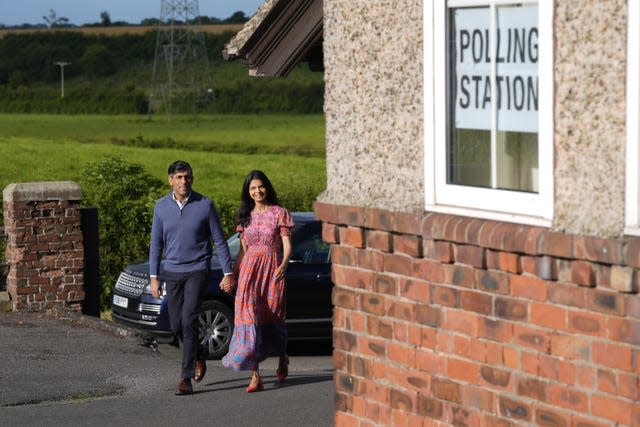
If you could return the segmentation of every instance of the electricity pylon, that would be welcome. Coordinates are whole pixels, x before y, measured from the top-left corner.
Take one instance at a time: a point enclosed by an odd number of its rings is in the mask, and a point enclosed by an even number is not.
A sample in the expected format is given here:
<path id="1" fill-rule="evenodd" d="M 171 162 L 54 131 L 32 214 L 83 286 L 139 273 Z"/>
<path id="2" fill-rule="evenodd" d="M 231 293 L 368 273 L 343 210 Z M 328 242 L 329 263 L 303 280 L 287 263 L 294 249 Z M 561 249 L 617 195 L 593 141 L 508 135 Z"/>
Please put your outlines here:
<path id="1" fill-rule="evenodd" d="M 213 92 L 211 88 L 211 77 L 205 43 L 204 33 L 197 28 L 199 24 L 199 6 L 197 0 L 161 0 L 161 14 L 157 26 L 157 38 L 152 76 L 152 85 L 149 103 L 149 115 L 163 106 L 170 122 L 174 108 L 184 112 L 195 112 L 199 104 L 213 102 Z"/>

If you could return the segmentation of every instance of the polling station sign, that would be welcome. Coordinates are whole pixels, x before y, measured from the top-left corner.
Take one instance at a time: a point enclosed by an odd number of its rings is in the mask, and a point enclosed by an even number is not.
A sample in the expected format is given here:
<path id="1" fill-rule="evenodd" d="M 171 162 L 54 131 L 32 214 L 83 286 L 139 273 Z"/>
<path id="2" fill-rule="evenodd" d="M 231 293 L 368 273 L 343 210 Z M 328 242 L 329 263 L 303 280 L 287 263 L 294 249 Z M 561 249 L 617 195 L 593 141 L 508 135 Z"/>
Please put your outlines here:
<path id="1" fill-rule="evenodd" d="M 456 45 L 455 70 L 455 123 L 457 128 L 488 130 L 492 128 L 491 114 L 493 102 L 497 107 L 497 129 L 502 131 L 537 132 L 538 124 L 538 20 L 537 7 L 496 7 L 496 28 L 490 29 L 490 8 L 459 8 L 454 11 L 454 26 Z M 495 81 L 492 81 L 492 63 L 495 68 Z"/>

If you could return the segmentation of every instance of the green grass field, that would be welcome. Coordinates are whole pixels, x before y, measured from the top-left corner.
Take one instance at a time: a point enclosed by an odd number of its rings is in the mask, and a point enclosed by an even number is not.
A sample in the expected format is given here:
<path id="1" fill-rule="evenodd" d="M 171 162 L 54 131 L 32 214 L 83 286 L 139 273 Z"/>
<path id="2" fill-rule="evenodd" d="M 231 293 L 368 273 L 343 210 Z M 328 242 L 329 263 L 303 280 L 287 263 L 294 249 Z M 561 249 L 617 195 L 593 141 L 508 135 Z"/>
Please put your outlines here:
<path id="1" fill-rule="evenodd" d="M 165 181 L 167 165 L 178 158 L 192 163 L 195 177 L 194 189 L 219 200 L 238 202 L 243 178 L 250 169 L 261 169 L 270 177 L 277 191 L 284 196 L 297 192 L 318 195 L 326 186 L 324 119 L 322 115 L 250 115 L 174 116 L 169 124 L 165 116 L 155 116 L 150 120 L 145 116 L 121 115 L 106 116 L 92 115 L 51 115 L 1 114 L 0 119 L 0 147 L 5 166 L 0 169 L 0 187 L 4 188 L 10 183 L 21 182 L 71 180 L 81 184 L 81 173 L 88 163 L 98 161 L 110 155 L 116 155 L 131 163 L 139 163 L 150 173 Z"/>

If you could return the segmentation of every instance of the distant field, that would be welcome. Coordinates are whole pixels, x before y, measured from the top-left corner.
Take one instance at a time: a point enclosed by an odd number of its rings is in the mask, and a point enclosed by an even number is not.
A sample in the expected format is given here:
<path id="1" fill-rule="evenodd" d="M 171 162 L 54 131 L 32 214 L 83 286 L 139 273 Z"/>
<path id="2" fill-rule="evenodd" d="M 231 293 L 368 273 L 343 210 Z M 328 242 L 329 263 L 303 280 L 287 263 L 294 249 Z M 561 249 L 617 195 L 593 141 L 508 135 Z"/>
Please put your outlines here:
<path id="1" fill-rule="evenodd" d="M 86 34 L 103 34 L 110 35 L 133 34 L 140 34 L 157 30 L 157 26 L 110 26 L 108 27 L 79 27 L 65 28 L 43 29 L 0 29 L 0 38 L 9 33 L 25 34 L 37 32 L 52 32 L 69 31 L 80 32 Z M 243 28 L 243 24 L 216 24 L 214 25 L 209 25 L 193 26 L 194 31 L 202 31 L 215 34 L 222 33 L 228 31 L 238 31 Z"/>
<path id="2" fill-rule="evenodd" d="M 297 192 L 316 195 L 325 189 L 326 171 L 324 155 L 324 119 L 322 115 L 254 115 L 176 116 L 170 124 L 163 115 L 149 120 L 143 116 L 122 115 L 106 116 L 22 115 L 0 114 L 0 149 L 5 160 L 0 172 L 0 189 L 14 182 L 69 180 L 81 183 L 81 173 L 88 163 L 98 161 L 109 155 L 117 155 L 129 162 L 141 164 L 150 173 L 165 181 L 167 164 L 179 158 L 188 161 L 193 165 L 196 178 L 194 188 L 219 200 L 234 203 L 238 200 L 243 178 L 249 170 L 256 168 L 264 170 L 273 181 L 278 191 L 285 196 Z M 292 154 L 299 151 L 307 155 Z"/>

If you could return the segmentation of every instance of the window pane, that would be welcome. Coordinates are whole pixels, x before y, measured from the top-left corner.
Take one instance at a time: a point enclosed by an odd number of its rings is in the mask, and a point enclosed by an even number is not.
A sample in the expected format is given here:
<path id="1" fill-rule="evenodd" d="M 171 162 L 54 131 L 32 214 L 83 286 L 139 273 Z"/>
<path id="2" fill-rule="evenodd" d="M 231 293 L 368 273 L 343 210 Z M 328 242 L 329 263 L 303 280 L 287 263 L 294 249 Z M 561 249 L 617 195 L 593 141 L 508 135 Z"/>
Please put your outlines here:
<path id="1" fill-rule="evenodd" d="M 449 116 L 448 121 L 448 183 L 452 184 L 534 192 L 538 191 L 538 33 L 537 6 L 514 5 L 502 7 L 449 8 L 448 23 L 449 86 L 448 95 Z M 493 21 L 490 13 L 496 13 Z"/>

